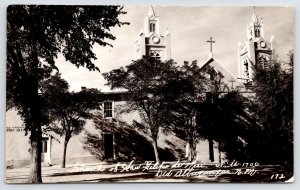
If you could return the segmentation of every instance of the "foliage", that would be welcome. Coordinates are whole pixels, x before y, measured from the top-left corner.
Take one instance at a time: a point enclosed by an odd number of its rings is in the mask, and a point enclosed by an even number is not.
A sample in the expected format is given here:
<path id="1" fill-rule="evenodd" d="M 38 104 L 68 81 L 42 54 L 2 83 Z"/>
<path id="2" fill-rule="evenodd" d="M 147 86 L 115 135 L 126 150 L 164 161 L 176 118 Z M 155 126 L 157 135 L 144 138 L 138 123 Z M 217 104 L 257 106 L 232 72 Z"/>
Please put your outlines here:
<path id="1" fill-rule="evenodd" d="M 258 141 L 255 142 L 254 147 L 256 147 L 256 152 L 259 152 L 259 158 L 262 162 L 277 163 L 286 163 L 292 165 L 293 161 L 293 60 L 293 53 L 291 51 L 289 63 L 285 65 L 276 60 L 271 60 L 269 63 L 267 68 L 263 68 L 260 64 L 254 65 L 255 76 L 254 74 L 253 90 L 256 94 L 252 110 L 255 114 L 255 117 L 260 125 L 259 135 Z"/>
<path id="2" fill-rule="evenodd" d="M 116 37 L 109 33 L 109 27 L 120 26 L 128 23 L 120 22 L 118 19 L 119 14 L 124 14 L 122 7 L 116 6 L 54 6 L 20 5 L 13 5 L 8 7 L 7 12 L 7 101 L 12 102 L 19 110 L 20 114 L 25 120 L 27 130 L 31 123 L 25 119 L 30 117 L 26 111 L 35 99 L 32 97 L 34 81 L 40 81 L 50 76 L 52 69 L 57 69 L 54 61 L 58 53 L 62 52 L 66 59 L 78 67 L 83 66 L 91 70 L 99 70 L 97 66 L 91 61 L 96 59 L 95 55 L 92 50 L 92 46 L 96 43 L 103 46 L 111 45 L 103 40 L 108 39 L 114 40 Z"/>
<path id="3" fill-rule="evenodd" d="M 53 131 L 61 136 L 65 136 L 65 145 L 64 149 L 66 149 L 68 143 L 72 136 L 77 135 L 82 131 L 87 119 L 91 119 L 96 111 L 100 109 L 100 92 L 95 89 L 85 89 L 78 92 L 68 92 L 68 83 L 59 76 L 61 75 L 57 73 L 57 74 L 44 81 L 41 86 L 41 90 L 44 96 L 47 97 L 47 111 L 52 121 L 50 125 L 44 129 L 48 131 Z M 65 155 L 64 153 L 62 166 L 65 166 Z"/>
<path id="4" fill-rule="evenodd" d="M 219 96 L 210 96 L 201 104 L 197 110 L 197 129 L 198 133 L 202 138 L 207 139 L 211 139 L 216 141 L 220 144 L 219 148 L 226 153 L 227 159 L 232 160 L 236 160 L 245 161 L 247 158 L 246 148 L 249 138 L 249 130 L 258 125 L 248 112 L 248 108 L 250 101 L 237 91 L 232 91 L 223 94 L 219 94 Z"/>
<path id="5" fill-rule="evenodd" d="M 42 97 L 38 94 L 41 81 L 49 77 L 53 69 L 57 69 L 55 63 L 58 53 L 62 53 L 67 60 L 78 67 L 82 66 L 92 70 L 99 70 L 92 60 L 96 59 L 95 55 L 92 50 L 93 44 L 98 44 L 102 46 L 111 45 L 104 40 L 108 39 L 113 40 L 116 38 L 110 32 L 111 27 L 127 24 L 119 21 L 118 16 L 125 13 L 120 6 L 68 6 L 26 5 L 12 5 L 7 7 L 7 102 L 8 108 L 13 106 L 17 108 L 20 115 L 24 122 L 26 132 L 30 131 L 31 150 L 32 156 L 31 155 L 32 162 L 29 183 L 38 183 L 42 182 L 41 175 L 41 168 L 40 164 L 41 160 L 41 126 L 48 122 L 42 119 L 45 118 L 42 109 Z"/>
<path id="6" fill-rule="evenodd" d="M 169 127 L 181 118 L 178 111 L 183 108 L 179 106 L 181 100 L 190 96 L 189 94 L 194 93 L 193 85 L 186 79 L 185 79 L 173 60 L 169 60 L 164 62 L 158 61 L 151 61 L 146 58 L 138 60 L 134 61 L 125 68 L 122 67 L 103 74 L 105 79 L 109 82 L 107 83 L 112 89 L 119 88 L 126 89 L 132 97 L 132 100 L 128 102 L 128 107 L 127 111 L 138 111 L 138 112 L 143 122 L 139 125 L 148 129 L 150 136 L 153 141 L 153 146 L 155 150 L 156 157 L 156 161 L 159 161 L 159 158 L 157 148 L 157 140 L 160 129 Z"/>
<path id="7" fill-rule="evenodd" d="M 85 120 L 92 118 L 94 112 L 98 109 L 100 109 L 100 101 L 99 103 L 100 92 L 96 89 L 85 89 L 78 92 L 69 92 L 68 84 L 65 80 L 60 78 L 60 74 L 57 74 L 44 81 L 41 90 L 43 95 L 47 97 L 47 110 L 52 121 L 52 123 L 44 129 L 54 131 L 60 135 L 65 135 L 71 137 L 72 135 L 76 135 L 80 133 L 85 123 Z"/>

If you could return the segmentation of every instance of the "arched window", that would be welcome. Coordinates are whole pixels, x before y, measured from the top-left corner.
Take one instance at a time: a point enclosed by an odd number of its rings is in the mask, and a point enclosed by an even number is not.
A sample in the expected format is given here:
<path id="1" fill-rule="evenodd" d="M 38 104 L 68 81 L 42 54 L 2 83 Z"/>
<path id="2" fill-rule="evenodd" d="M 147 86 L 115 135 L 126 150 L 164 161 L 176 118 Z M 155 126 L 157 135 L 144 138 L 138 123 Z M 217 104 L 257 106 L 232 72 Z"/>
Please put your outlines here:
<path id="1" fill-rule="evenodd" d="M 155 23 L 150 23 L 150 32 L 155 32 Z"/>
<path id="2" fill-rule="evenodd" d="M 255 37 L 260 37 L 260 30 L 261 29 L 257 28 L 255 30 Z"/>

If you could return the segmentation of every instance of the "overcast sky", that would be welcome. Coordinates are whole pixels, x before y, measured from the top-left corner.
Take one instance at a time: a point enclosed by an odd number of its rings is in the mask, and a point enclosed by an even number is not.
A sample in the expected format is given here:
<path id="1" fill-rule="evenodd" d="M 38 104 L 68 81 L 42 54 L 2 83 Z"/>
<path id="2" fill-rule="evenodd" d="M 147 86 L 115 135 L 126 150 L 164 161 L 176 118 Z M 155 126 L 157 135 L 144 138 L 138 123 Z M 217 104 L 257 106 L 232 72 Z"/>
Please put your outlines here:
<path id="1" fill-rule="evenodd" d="M 237 43 L 246 41 L 246 27 L 252 17 L 253 7 L 196 7 L 194 6 L 184 7 L 154 6 L 155 13 L 160 17 L 160 33 L 164 35 L 167 27 L 171 35 L 171 56 L 179 65 L 186 61 L 198 60 L 199 65 L 203 65 L 208 58 L 209 50 L 209 45 L 207 41 L 211 35 L 216 42 L 213 46 L 214 59 L 234 75 L 237 76 Z M 125 6 L 124 9 L 128 14 L 120 16 L 120 20 L 130 22 L 130 25 L 114 28 L 110 31 L 115 35 L 117 39 L 113 41 L 109 41 L 114 48 L 95 46 L 94 50 L 98 58 L 95 62 L 102 72 L 91 72 L 84 68 L 77 68 L 70 63 L 66 62 L 61 54 L 58 58 L 57 63 L 63 78 L 69 82 L 71 90 L 79 91 L 82 85 L 91 88 L 96 88 L 102 91 L 109 91 L 109 87 L 104 85 L 106 82 L 102 76 L 102 73 L 130 64 L 133 57 L 133 43 L 136 38 L 143 27 L 144 19 L 149 10 L 149 6 Z M 272 34 L 276 37 L 277 51 L 281 59 L 287 59 L 287 54 L 289 50 L 293 50 L 294 13 L 292 8 L 288 7 L 256 7 L 256 14 L 259 19 L 263 17 L 265 40 L 269 41 Z"/>

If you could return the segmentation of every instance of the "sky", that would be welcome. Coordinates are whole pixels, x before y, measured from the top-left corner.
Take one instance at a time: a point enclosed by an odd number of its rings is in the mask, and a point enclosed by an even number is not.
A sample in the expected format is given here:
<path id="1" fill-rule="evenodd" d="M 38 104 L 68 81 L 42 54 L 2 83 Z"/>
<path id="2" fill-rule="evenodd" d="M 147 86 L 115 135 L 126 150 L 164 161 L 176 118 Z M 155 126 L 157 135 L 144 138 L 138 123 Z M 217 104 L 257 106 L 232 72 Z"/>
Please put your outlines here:
<path id="1" fill-rule="evenodd" d="M 171 35 L 171 56 L 180 66 L 185 61 L 190 61 L 197 60 L 200 66 L 207 62 L 210 49 L 210 45 L 206 42 L 211 37 L 217 42 L 213 44 L 213 54 L 216 61 L 235 76 L 237 76 L 237 62 L 238 58 L 237 49 L 238 42 L 243 42 L 247 39 L 246 27 L 251 19 L 253 11 L 253 7 L 246 6 L 242 7 L 217 7 L 187 6 L 153 6 L 155 13 L 159 16 L 160 22 L 160 33 L 164 35 L 167 29 Z M 64 79 L 68 81 L 71 90 L 79 91 L 83 85 L 88 88 L 97 88 L 104 92 L 110 91 L 109 87 L 105 85 L 106 81 L 101 74 L 130 64 L 134 57 L 134 42 L 137 38 L 139 33 L 143 28 L 144 20 L 149 10 L 150 6 L 124 6 L 124 10 L 128 13 L 119 17 L 120 21 L 130 22 L 130 25 L 125 25 L 111 29 L 111 33 L 116 36 L 116 40 L 106 40 L 114 46 L 112 47 L 104 47 L 96 45 L 93 49 L 98 59 L 93 62 L 100 68 L 101 73 L 89 71 L 84 68 L 77 68 L 70 63 L 65 61 L 63 55 L 59 55 L 56 61 L 58 67 Z M 275 36 L 277 45 L 277 52 L 280 59 L 287 60 L 287 55 L 289 51 L 294 49 L 294 9 L 290 7 L 255 7 L 256 14 L 259 19 L 262 18 L 264 23 L 264 39 L 269 41 L 272 34 Z"/>

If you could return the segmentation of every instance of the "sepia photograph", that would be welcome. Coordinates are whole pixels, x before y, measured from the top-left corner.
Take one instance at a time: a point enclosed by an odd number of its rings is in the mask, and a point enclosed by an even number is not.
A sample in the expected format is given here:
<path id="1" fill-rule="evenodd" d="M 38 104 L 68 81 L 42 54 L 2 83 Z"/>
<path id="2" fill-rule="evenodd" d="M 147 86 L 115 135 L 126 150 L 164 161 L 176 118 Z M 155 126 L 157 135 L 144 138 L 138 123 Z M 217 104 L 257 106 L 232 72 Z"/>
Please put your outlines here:
<path id="1" fill-rule="evenodd" d="M 6 12 L 6 87 L 5 182 L 9 184 L 57 183 L 195 183 L 294 183 L 294 8 L 290 6 L 192 6 L 122 5 L 8 5 Z"/>

